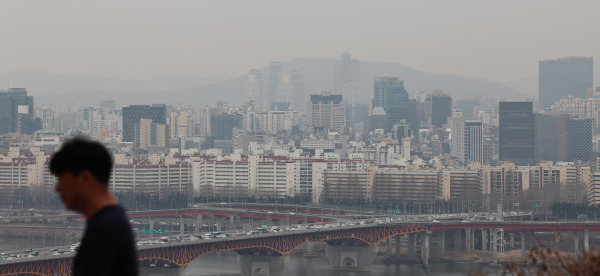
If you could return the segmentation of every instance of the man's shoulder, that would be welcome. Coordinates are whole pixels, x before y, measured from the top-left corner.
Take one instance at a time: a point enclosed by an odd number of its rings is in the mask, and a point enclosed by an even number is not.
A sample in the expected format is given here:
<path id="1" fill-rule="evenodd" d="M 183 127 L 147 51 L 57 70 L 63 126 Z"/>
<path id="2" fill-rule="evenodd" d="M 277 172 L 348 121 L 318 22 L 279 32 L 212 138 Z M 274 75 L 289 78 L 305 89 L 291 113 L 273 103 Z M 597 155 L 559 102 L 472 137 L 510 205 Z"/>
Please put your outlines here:
<path id="1" fill-rule="evenodd" d="M 121 225 L 121 226 L 125 225 L 129 227 L 128 217 L 127 216 L 124 208 L 119 205 L 112 205 L 104 208 L 100 211 L 94 217 L 89 220 L 89 226 L 92 226 L 102 228 L 109 227 L 113 227 Z"/>

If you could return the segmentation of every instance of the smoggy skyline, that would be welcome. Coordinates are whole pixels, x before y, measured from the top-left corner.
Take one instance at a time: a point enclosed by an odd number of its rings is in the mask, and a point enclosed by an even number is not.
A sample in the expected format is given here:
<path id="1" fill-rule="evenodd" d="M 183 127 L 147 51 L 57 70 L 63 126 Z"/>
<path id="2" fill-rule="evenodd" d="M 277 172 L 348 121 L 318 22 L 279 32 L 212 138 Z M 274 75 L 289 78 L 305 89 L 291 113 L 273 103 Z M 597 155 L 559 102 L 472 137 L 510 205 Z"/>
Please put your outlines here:
<path id="1" fill-rule="evenodd" d="M 225 79 L 246 73 L 249 69 L 263 67 L 274 61 L 304 57 L 337 59 L 342 52 L 350 52 L 357 60 L 398 63 L 426 72 L 459 75 L 505 82 L 537 78 L 538 60 L 569 56 L 593 56 L 597 68 L 600 55 L 599 38 L 596 33 L 598 1 L 579 1 L 575 3 L 560 1 L 505 1 L 499 2 L 458 0 L 454 1 L 383 1 L 373 2 L 351 1 L 300 1 L 292 2 L 270 1 L 247 2 L 225 1 L 210 2 L 190 1 L 161 2 L 157 1 L 113 1 L 93 3 L 73 1 L 35 2 L 3 1 L 4 14 L 0 19 L 0 28 L 4 41 L 0 55 L 0 73 L 18 70 L 37 70 L 66 75 L 145 79 L 166 76 L 187 76 Z"/>

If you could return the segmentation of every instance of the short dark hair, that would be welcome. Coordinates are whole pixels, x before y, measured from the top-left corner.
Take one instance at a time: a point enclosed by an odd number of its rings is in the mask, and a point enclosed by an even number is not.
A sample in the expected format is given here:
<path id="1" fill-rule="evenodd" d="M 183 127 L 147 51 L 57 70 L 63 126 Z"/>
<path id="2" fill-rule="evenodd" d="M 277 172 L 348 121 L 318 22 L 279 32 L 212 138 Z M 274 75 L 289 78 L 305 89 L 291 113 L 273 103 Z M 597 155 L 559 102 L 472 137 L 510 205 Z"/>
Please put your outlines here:
<path id="1" fill-rule="evenodd" d="M 101 183 L 108 185 L 109 180 L 112 167 L 112 159 L 107 149 L 98 142 L 92 141 L 82 137 L 76 137 L 64 142 L 60 150 L 53 155 L 50 161 L 49 168 L 54 175 L 58 175 L 63 173 L 68 172 L 78 175 L 85 170 L 89 170 L 94 177 Z"/>

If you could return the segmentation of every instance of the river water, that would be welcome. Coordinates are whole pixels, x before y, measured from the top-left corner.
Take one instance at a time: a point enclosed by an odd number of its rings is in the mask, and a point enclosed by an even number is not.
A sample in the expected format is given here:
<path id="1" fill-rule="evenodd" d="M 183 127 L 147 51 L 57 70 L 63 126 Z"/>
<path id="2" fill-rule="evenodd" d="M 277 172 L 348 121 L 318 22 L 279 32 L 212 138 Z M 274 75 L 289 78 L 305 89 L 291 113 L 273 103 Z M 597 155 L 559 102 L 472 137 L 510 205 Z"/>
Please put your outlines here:
<path id="1" fill-rule="evenodd" d="M 300 254 L 291 254 L 287 266 L 287 270 L 285 275 L 294 276 L 317 276 L 321 275 L 338 276 L 372 276 L 395 275 L 427 275 L 421 264 L 384 264 L 380 260 L 376 260 L 369 271 L 347 271 L 333 270 L 328 261 L 323 251 L 315 251 L 317 257 L 311 258 L 307 258 Z M 240 269 L 238 263 L 237 253 L 230 251 L 207 254 L 198 258 L 187 267 L 187 275 L 192 276 L 226 276 L 241 275 Z M 16 238 L 3 235 L 0 240 L 0 251 L 10 251 L 41 247 L 45 243 L 47 247 L 65 245 L 78 241 L 68 237 L 56 237 L 56 243 L 54 237 L 44 240 L 40 237 L 36 238 L 25 235 L 19 237 L 18 244 Z M 427 268 L 428 275 L 446 275 L 450 276 L 467 275 L 471 272 L 485 272 L 489 275 L 499 275 L 496 270 L 485 264 L 479 264 L 475 265 L 467 263 L 432 262 Z"/>
<path id="2" fill-rule="evenodd" d="M 385 264 L 376 261 L 371 267 L 371 271 L 347 271 L 333 270 L 325 257 L 323 252 L 317 252 L 317 258 L 306 258 L 301 255 L 291 255 L 287 267 L 287 271 L 285 275 L 292 276 L 316 276 L 320 275 L 339 276 L 372 276 L 395 275 L 408 275 L 412 276 L 421 275 L 426 275 L 426 273 L 420 264 Z M 188 266 L 187 272 L 189 276 L 226 276 L 241 275 L 236 253 L 232 252 L 220 252 L 205 255 L 198 258 Z M 457 276 L 468 275 L 469 271 L 476 272 L 485 272 L 489 275 L 497 275 L 498 273 L 487 264 L 473 265 L 469 264 L 449 263 L 432 263 L 427 269 L 429 275 L 440 275 Z"/>

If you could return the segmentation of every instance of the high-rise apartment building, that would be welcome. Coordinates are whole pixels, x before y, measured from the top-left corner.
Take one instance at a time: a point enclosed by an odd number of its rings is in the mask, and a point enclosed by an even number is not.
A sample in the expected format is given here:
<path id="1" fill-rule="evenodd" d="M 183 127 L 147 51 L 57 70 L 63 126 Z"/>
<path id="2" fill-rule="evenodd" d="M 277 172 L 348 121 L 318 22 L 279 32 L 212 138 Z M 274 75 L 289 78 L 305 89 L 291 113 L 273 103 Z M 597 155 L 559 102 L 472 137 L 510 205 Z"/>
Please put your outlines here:
<path id="1" fill-rule="evenodd" d="M 291 131 L 293 127 L 298 125 L 299 116 L 298 115 L 298 111 L 291 110 L 285 111 L 268 110 L 268 111 L 262 113 L 262 124 L 263 130 L 271 134 L 275 134 L 279 131 Z"/>
<path id="2" fill-rule="evenodd" d="M 500 161 L 510 161 L 518 165 L 534 164 L 534 127 L 533 106 L 533 102 L 499 102 L 499 154 Z"/>
<path id="3" fill-rule="evenodd" d="M 458 158 L 463 163 L 479 162 L 481 163 L 484 161 L 483 156 L 483 125 L 481 121 L 469 120 L 465 120 L 461 117 L 459 118 L 453 118 L 450 120 L 451 134 L 451 156 Z"/>
<path id="4" fill-rule="evenodd" d="M 307 110 L 308 122 L 315 128 L 327 129 L 333 131 L 337 131 L 341 133 L 346 133 L 347 123 L 347 109 L 346 102 L 342 100 L 342 95 L 332 95 L 331 92 L 323 92 L 319 95 L 315 94 L 311 95 L 311 99 L 308 103 Z"/>
<path id="5" fill-rule="evenodd" d="M 244 94 L 245 100 L 250 101 L 255 101 L 258 106 L 258 110 L 265 110 L 268 106 L 266 102 L 267 98 L 264 92 L 264 88 L 262 75 L 259 70 L 255 69 L 251 69 L 245 77 L 244 84 L 243 83 Z"/>
<path id="6" fill-rule="evenodd" d="M 152 106 L 148 105 L 132 105 L 127 107 L 123 107 L 122 112 L 123 126 L 123 142 L 132 142 L 135 136 L 134 131 L 136 126 L 140 121 L 142 119 L 151 119 L 153 123 L 160 124 L 166 124 L 166 106 L 163 104 L 153 104 Z"/>
<path id="7" fill-rule="evenodd" d="M 539 62 L 539 96 L 540 108 L 544 109 L 549 107 L 560 99 L 569 95 L 579 98 L 586 98 L 588 90 L 593 88 L 593 57 L 566 57 L 553 60 L 543 60 Z"/>
<path id="8" fill-rule="evenodd" d="M 277 62 L 272 62 L 269 66 L 268 70 L 267 81 L 267 86 L 265 104 L 266 104 L 263 110 L 271 106 L 272 102 L 276 102 L 277 92 L 277 87 L 280 81 L 280 76 L 283 70 L 281 63 Z"/>
<path id="9" fill-rule="evenodd" d="M 139 123 L 135 125 L 135 143 L 136 147 L 143 149 L 149 149 L 150 147 L 165 148 L 168 146 L 169 140 L 169 132 L 168 128 L 166 124 L 161 124 L 153 123 L 151 119 L 141 119 Z"/>
<path id="10" fill-rule="evenodd" d="M 283 73 L 279 75 L 279 81 L 277 85 L 276 92 L 276 97 L 272 99 L 271 105 L 271 109 L 275 109 L 275 106 L 279 110 L 288 110 L 289 107 L 292 106 L 294 110 L 304 110 L 305 106 L 305 99 L 304 82 L 303 75 L 299 70 L 295 70 L 291 73 Z"/>
<path id="11" fill-rule="evenodd" d="M 418 126 L 416 120 L 416 102 L 413 100 L 409 100 L 408 93 L 404 86 L 404 81 L 400 80 L 396 77 L 389 77 L 385 76 L 375 78 L 374 83 L 374 93 L 373 108 L 380 107 L 384 109 L 386 116 L 386 131 L 390 131 L 393 127 L 394 124 L 398 124 L 401 120 L 405 120 L 410 125 L 412 129 L 417 129 Z"/>
<path id="12" fill-rule="evenodd" d="M 35 107 L 35 117 L 42 119 L 42 129 L 46 130 L 61 131 L 63 128 L 62 119 L 61 121 L 56 112 L 49 107 L 44 105 Z"/>

